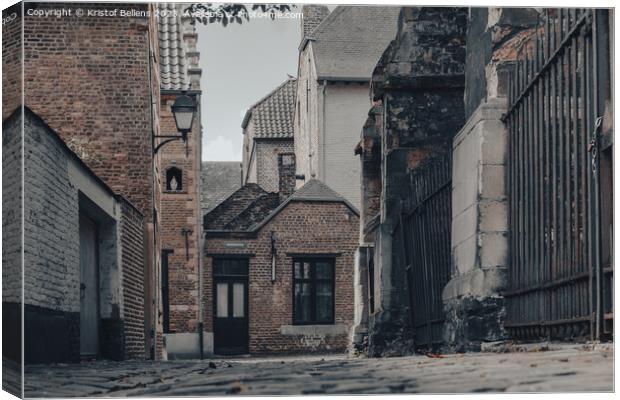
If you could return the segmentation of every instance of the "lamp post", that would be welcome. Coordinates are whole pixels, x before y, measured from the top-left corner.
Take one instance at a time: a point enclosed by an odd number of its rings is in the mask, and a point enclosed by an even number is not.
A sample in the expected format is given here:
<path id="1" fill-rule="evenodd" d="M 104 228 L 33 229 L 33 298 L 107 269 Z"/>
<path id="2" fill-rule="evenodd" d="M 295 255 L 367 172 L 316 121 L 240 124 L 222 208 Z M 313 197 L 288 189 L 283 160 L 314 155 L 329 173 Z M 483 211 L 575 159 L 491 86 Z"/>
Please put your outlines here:
<path id="1" fill-rule="evenodd" d="M 177 97 L 171 108 L 174 116 L 177 129 L 180 133 L 180 135 L 153 135 L 154 139 L 162 138 L 166 139 L 153 147 L 153 154 L 156 154 L 162 146 L 172 141 L 182 139 L 186 144 L 186 157 L 188 152 L 187 147 L 187 134 L 191 131 L 194 118 L 197 108 L 196 104 L 190 96 L 182 95 Z"/>

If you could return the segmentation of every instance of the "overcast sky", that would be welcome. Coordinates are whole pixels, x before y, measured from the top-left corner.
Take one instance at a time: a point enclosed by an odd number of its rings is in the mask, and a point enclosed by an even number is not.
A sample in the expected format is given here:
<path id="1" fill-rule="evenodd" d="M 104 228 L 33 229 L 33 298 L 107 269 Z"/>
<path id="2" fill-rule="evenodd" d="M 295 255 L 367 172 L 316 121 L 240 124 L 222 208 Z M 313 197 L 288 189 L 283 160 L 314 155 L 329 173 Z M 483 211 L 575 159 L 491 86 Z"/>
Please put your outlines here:
<path id="1" fill-rule="evenodd" d="M 264 19 L 251 19 L 241 25 L 235 24 L 224 27 L 219 24 L 197 25 L 198 33 L 198 46 L 200 53 L 200 64 L 203 70 L 201 85 L 203 92 L 202 122 L 203 126 L 203 161 L 241 161 L 242 137 L 241 123 L 246 110 L 258 100 L 287 79 L 287 74 L 297 76 L 298 46 L 300 42 L 300 19 Z M 298 7 L 295 11 L 302 11 Z"/>

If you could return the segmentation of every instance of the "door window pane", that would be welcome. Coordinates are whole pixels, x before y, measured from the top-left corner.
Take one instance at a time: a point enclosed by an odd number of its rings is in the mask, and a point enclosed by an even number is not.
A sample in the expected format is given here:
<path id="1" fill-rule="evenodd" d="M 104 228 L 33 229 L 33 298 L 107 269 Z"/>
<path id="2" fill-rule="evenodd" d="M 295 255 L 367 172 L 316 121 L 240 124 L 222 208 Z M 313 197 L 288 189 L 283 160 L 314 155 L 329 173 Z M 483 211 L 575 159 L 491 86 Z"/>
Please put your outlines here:
<path id="1" fill-rule="evenodd" d="M 238 318 L 243 318 L 244 316 L 245 301 L 244 284 L 242 283 L 233 283 L 233 317 Z"/>
<path id="2" fill-rule="evenodd" d="M 228 283 L 218 283 L 216 289 L 216 316 L 219 318 L 228 318 Z"/>
<path id="3" fill-rule="evenodd" d="M 316 318 L 317 322 L 330 322 L 333 318 L 332 312 L 333 310 L 333 306 L 332 283 L 317 283 L 316 290 Z"/>

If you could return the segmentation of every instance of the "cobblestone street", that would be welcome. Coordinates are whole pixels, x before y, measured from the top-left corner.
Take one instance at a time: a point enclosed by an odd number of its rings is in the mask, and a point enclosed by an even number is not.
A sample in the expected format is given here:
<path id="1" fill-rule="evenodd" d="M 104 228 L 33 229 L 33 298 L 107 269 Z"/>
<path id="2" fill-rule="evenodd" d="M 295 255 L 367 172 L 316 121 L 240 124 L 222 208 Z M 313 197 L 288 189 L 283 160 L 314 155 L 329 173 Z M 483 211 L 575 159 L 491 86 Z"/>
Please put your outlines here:
<path id="1" fill-rule="evenodd" d="M 139 362 L 97 362 L 74 365 L 38 366 L 26 367 L 25 397 L 116 396 L 199 396 L 233 394 L 256 395 L 343 394 L 497 392 L 546 392 L 611 391 L 613 387 L 613 345 L 583 345 L 550 347 L 543 345 L 531 347 L 526 351 L 473 353 L 430 357 L 422 355 L 408 357 L 375 359 L 329 356 L 218 359 L 199 361 Z"/>

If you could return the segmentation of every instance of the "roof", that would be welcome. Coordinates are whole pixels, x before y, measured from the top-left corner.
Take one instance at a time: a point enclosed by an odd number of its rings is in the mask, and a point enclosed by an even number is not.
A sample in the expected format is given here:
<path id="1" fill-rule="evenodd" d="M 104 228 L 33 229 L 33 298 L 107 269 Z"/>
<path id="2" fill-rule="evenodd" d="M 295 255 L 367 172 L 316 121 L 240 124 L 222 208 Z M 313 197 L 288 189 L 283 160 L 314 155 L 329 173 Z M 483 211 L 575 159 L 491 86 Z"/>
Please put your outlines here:
<path id="1" fill-rule="evenodd" d="M 279 196 L 277 193 L 269 193 L 254 183 L 248 183 L 237 190 L 222 202 L 204 216 L 204 230 L 231 231 L 246 231 L 257 221 L 263 220 L 270 212 L 278 206 Z"/>
<path id="2" fill-rule="evenodd" d="M 398 18 L 401 8 L 396 6 L 338 6 L 311 32 L 308 38 L 312 43 L 314 58 L 318 79 L 333 80 L 370 80 L 372 72 L 381 55 L 389 44 L 396 36 Z"/>
<path id="3" fill-rule="evenodd" d="M 267 192 L 258 185 L 253 183 L 246 184 L 204 217 L 204 228 L 207 232 L 218 233 L 254 233 L 258 231 L 264 226 L 289 204 L 293 202 L 323 202 L 330 203 L 337 202 L 345 204 L 352 212 L 359 216 L 358 210 L 342 196 L 330 188 L 324 183 L 316 179 L 312 179 L 286 199 L 280 202 L 278 193 Z"/>
<path id="4" fill-rule="evenodd" d="M 202 163 L 201 180 L 201 188 L 200 199 L 203 215 L 210 211 L 241 187 L 242 179 L 241 162 L 218 162 L 210 161 Z"/>
<path id="5" fill-rule="evenodd" d="M 189 80 L 187 71 L 188 67 L 188 61 L 186 57 L 186 47 L 183 39 L 184 25 L 181 20 L 181 16 L 184 5 L 176 3 L 161 3 L 157 5 L 160 12 L 158 20 L 160 65 L 161 90 L 187 90 L 189 87 Z"/>
<path id="6" fill-rule="evenodd" d="M 296 87 L 297 80 L 293 78 L 289 78 L 256 103 L 247 111 L 242 124 L 244 131 L 251 119 L 254 123 L 253 134 L 255 138 L 293 138 L 293 120 L 295 107 Z"/>

